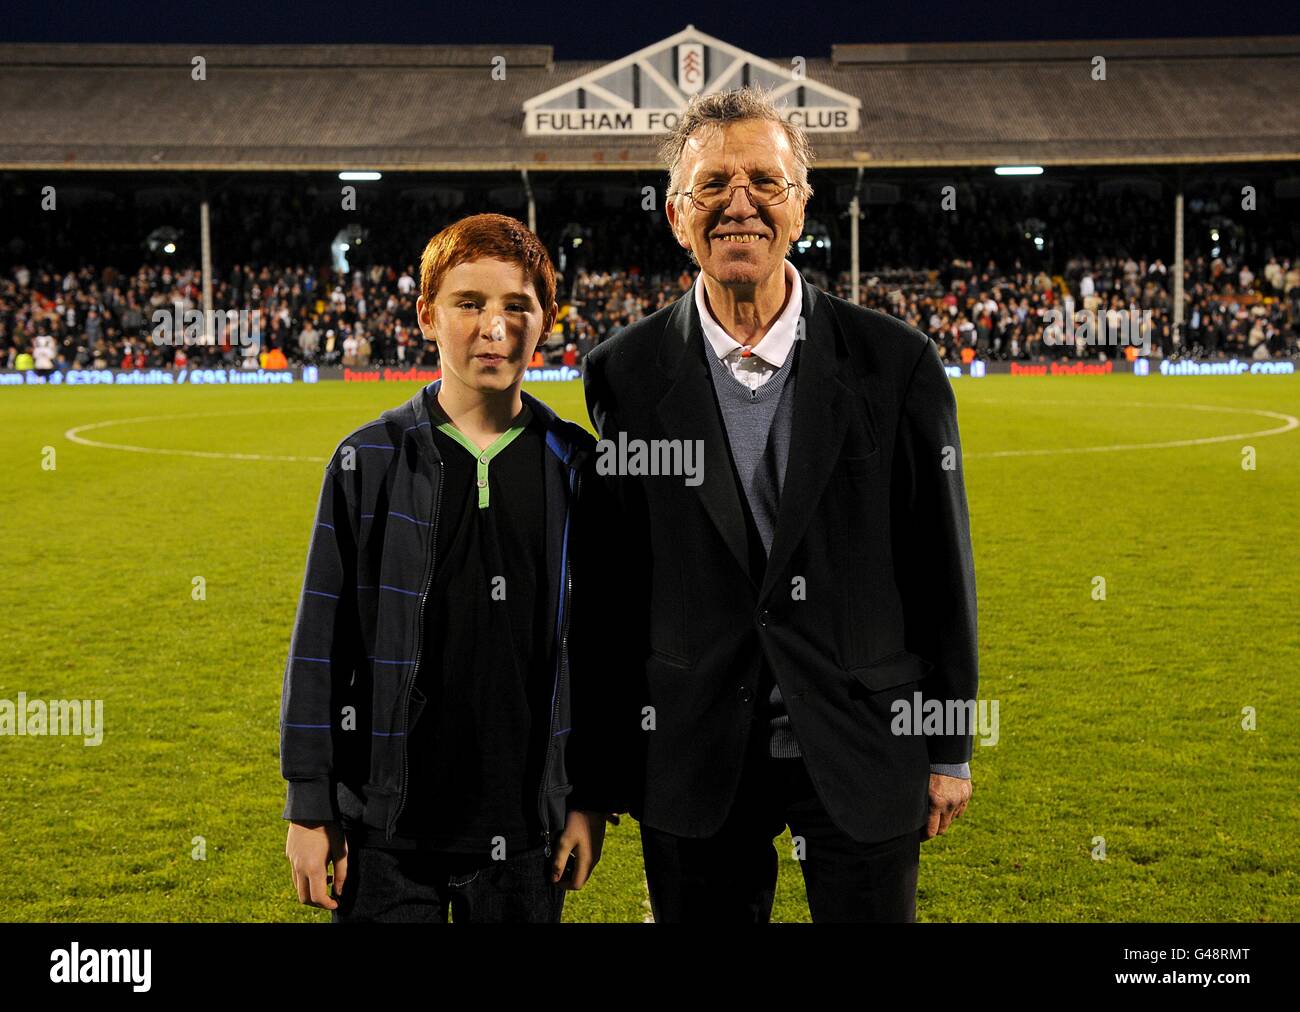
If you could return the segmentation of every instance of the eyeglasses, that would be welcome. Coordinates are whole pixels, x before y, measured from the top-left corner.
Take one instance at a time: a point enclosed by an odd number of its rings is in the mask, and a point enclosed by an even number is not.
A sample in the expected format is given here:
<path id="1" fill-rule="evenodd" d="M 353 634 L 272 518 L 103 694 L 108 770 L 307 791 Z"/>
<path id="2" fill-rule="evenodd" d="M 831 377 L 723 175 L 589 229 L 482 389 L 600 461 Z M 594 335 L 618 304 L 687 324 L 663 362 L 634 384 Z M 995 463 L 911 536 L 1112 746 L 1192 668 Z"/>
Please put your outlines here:
<path id="1" fill-rule="evenodd" d="M 781 204 L 787 200 L 790 190 L 800 185 L 779 176 L 760 176 L 750 180 L 748 184 L 733 185 L 720 179 L 710 180 L 690 191 L 678 191 L 668 196 L 687 196 L 696 208 L 702 211 L 717 211 L 730 205 L 736 189 L 744 189 L 750 202 L 755 206 L 768 207 Z"/>

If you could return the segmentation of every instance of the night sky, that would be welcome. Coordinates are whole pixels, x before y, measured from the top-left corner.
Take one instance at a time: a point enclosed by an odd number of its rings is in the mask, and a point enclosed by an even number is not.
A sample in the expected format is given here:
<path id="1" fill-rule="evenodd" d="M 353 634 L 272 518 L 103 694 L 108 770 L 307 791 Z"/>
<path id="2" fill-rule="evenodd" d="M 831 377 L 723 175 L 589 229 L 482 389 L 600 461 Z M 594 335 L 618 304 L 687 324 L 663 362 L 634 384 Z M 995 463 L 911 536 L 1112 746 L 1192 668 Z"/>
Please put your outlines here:
<path id="1" fill-rule="evenodd" d="M 147 0 L 126 4 L 93 3 L 88 0 L 58 0 L 54 3 L 8 4 L 0 21 L 0 42 L 228 43 L 551 44 L 557 59 L 606 59 L 619 57 L 683 29 L 686 23 L 757 54 L 828 56 L 832 43 L 1178 37 L 1300 34 L 1300 3 L 1189 3 L 1184 0 L 1018 0 L 990 4 L 974 0 L 917 3 L 823 2 L 804 0 L 738 3 L 610 2 L 491 3 L 472 0 L 407 4 L 321 0 L 284 6 L 250 0 L 221 0 L 194 5 Z"/>

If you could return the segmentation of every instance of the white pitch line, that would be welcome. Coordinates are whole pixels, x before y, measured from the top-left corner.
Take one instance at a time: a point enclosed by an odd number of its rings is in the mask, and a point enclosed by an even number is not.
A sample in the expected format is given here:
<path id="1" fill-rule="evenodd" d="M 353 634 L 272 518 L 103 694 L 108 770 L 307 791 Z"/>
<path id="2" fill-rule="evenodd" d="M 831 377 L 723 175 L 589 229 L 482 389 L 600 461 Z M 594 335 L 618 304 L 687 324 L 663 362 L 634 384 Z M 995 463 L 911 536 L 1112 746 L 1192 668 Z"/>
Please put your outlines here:
<path id="1" fill-rule="evenodd" d="M 1300 419 L 1292 415 L 1261 409 L 1182 403 L 1125 402 L 1111 406 L 1146 408 L 1180 408 L 1220 413 L 1245 413 L 1282 420 L 1286 423 L 1279 427 L 1251 432 L 1161 442 L 1105 445 L 1101 446 L 975 452 L 963 454 L 966 459 L 1035 456 L 1172 448 L 1212 444 L 1280 434 L 1300 427 Z M 1038 404 L 1070 404 L 1095 410 L 1101 406 L 1093 402 L 1067 401 L 1045 399 L 1029 401 L 980 401 L 979 404 L 1000 403 L 1015 403 L 1019 406 Z"/>
<path id="2" fill-rule="evenodd" d="M 1262 409 L 1196 404 L 1148 402 L 1123 402 L 1112 406 L 1142 408 L 1179 408 L 1216 413 L 1244 413 L 1281 420 L 1286 423 L 1278 427 L 1256 431 L 1170 441 L 1079 447 L 973 452 L 962 455 L 967 459 L 1020 457 L 1174 448 L 1204 445 L 1277 435 L 1300 427 L 1300 419 L 1291 415 Z M 63 435 L 70 441 L 85 446 L 151 454 L 202 458 L 286 462 L 325 462 L 326 457 L 281 455 L 157 448 L 104 442 L 81 437 L 79 433 L 113 425 L 210 417 L 222 417 L 277 413 L 261 411 L 229 411 L 179 415 L 161 415 L 109 420 L 82 425 L 67 430 Z M 1027 401 L 985 400 L 978 404 L 1014 403 L 1020 406 L 1041 404 L 1070 405 L 1094 409 L 1099 406 L 1093 402 L 1042 399 Z M 336 408 L 307 408 L 280 409 L 279 413 L 338 410 Z"/>
<path id="3" fill-rule="evenodd" d="M 224 412 L 190 413 L 182 415 L 160 415 L 108 420 L 73 427 L 64 433 L 64 437 L 70 441 L 85 446 L 149 454 L 219 459 L 250 460 L 284 462 L 326 462 L 326 457 L 261 454 L 144 447 L 127 444 L 110 443 L 83 438 L 80 433 L 114 425 L 161 421 L 172 421 L 200 418 L 243 416 L 276 413 L 263 411 L 228 411 Z M 334 410 L 317 407 L 313 408 L 280 409 L 280 412 Z"/>

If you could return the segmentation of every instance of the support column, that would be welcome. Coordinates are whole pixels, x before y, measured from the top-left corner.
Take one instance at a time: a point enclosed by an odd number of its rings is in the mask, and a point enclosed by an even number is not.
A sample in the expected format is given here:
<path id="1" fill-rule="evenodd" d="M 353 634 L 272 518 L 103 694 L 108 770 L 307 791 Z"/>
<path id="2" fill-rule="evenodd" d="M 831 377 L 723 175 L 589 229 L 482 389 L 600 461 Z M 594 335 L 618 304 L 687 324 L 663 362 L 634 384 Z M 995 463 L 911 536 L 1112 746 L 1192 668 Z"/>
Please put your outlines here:
<path id="1" fill-rule="evenodd" d="M 213 319 L 211 238 L 209 203 L 205 195 L 200 205 L 202 293 L 203 325 L 202 330 L 205 344 L 210 341 L 214 343 L 217 337 L 210 332 L 211 323 Z"/>
<path id="2" fill-rule="evenodd" d="M 859 296 L 860 254 L 859 244 L 860 232 L 860 192 L 863 174 L 863 169 L 858 166 L 850 207 L 851 243 L 851 301 L 856 305 L 860 305 Z"/>
<path id="3" fill-rule="evenodd" d="M 1184 197 L 1180 172 L 1178 181 L 1175 201 L 1174 276 L 1172 288 L 1172 327 L 1175 340 L 1179 346 L 1183 346 L 1184 302 Z"/>

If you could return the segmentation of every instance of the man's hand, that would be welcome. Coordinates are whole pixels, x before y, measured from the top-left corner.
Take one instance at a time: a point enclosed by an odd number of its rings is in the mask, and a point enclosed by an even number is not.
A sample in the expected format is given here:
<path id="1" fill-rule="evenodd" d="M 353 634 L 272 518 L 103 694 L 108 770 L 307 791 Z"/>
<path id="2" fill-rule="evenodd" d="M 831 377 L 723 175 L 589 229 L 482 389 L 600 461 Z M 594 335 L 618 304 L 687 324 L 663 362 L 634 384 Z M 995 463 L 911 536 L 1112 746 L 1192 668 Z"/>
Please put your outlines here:
<path id="1" fill-rule="evenodd" d="M 952 821 L 959 817 L 966 808 L 972 793 L 972 780 L 931 773 L 929 779 L 930 816 L 926 829 L 926 840 L 942 834 L 947 830 Z"/>
<path id="2" fill-rule="evenodd" d="M 565 889 L 580 890 L 584 886 L 600 857 L 605 831 L 606 814 L 601 812 L 571 811 L 567 815 L 566 824 L 552 855 L 551 877 L 552 883 L 563 882 Z M 571 879 L 561 880 L 571 853 L 575 858 L 575 869 Z"/>
<path id="3" fill-rule="evenodd" d="M 347 870 L 347 851 L 346 840 L 341 826 L 335 822 L 321 823 L 305 823 L 291 822 L 288 831 L 285 853 L 291 864 L 293 882 L 301 903 L 329 910 L 338 908 L 337 897 L 341 897 Z M 333 862 L 333 898 L 329 894 L 330 877 L 325 870 Z"/>

